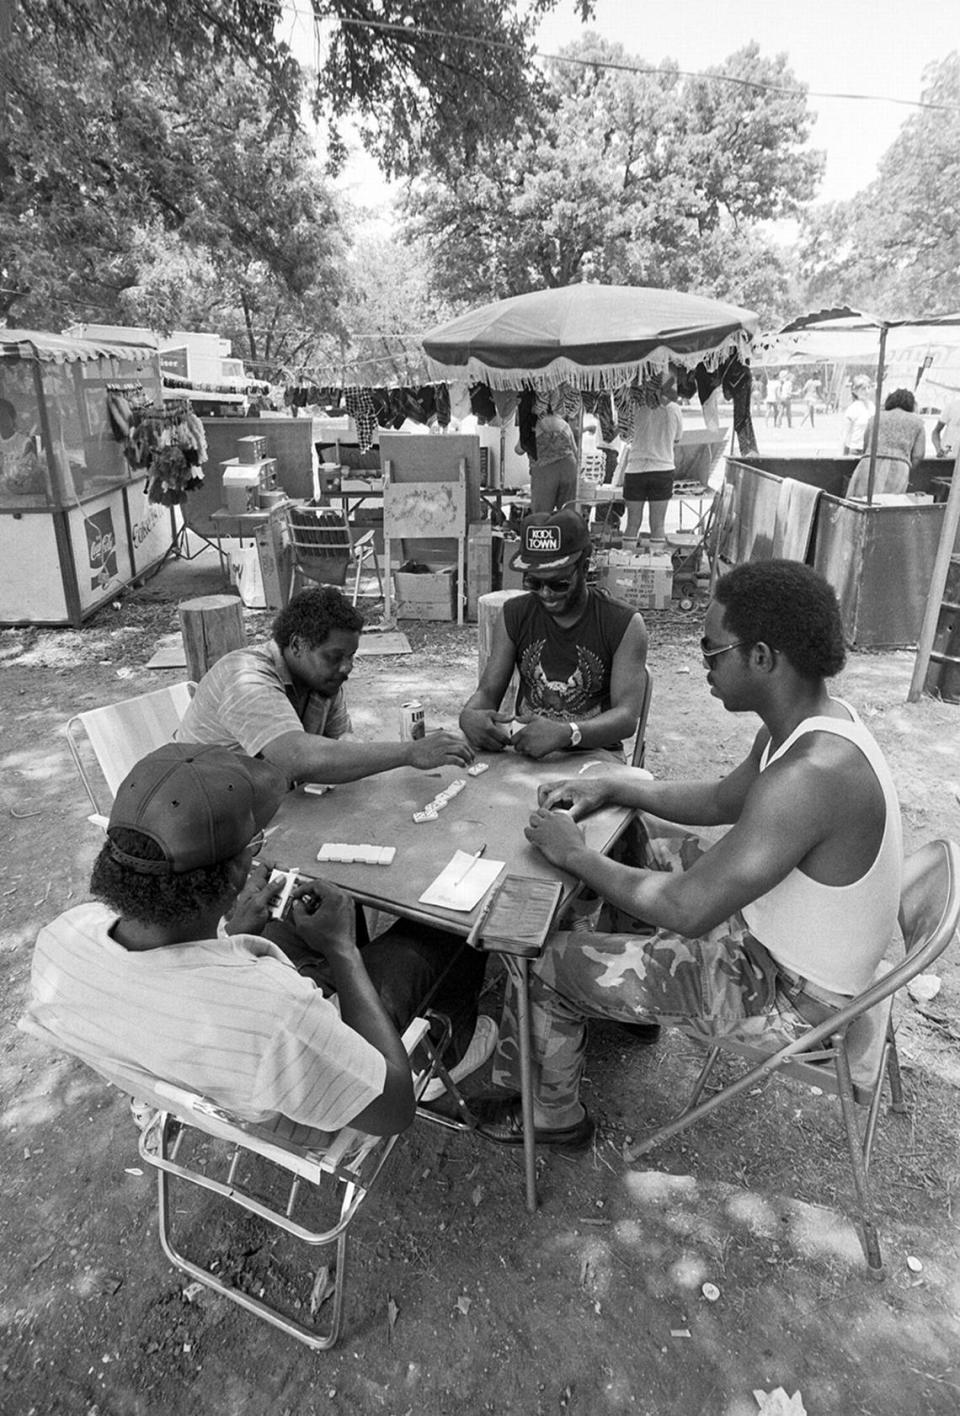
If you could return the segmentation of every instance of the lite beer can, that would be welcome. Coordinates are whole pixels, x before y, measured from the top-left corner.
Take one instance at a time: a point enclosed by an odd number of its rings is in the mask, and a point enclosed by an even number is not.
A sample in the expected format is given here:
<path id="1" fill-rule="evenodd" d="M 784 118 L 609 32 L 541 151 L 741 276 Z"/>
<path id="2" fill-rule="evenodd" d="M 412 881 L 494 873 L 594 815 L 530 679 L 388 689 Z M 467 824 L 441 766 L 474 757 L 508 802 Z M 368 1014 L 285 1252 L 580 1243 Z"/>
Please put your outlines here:
<path id="1" fill-rule="evenodd" d="M 400 715 L 400 734 L 401 740 L 405 741 L 422 739 L 425 735 L 425 716 L 423 704 L 417 700 L 411 700 L 401 704 Z"/>

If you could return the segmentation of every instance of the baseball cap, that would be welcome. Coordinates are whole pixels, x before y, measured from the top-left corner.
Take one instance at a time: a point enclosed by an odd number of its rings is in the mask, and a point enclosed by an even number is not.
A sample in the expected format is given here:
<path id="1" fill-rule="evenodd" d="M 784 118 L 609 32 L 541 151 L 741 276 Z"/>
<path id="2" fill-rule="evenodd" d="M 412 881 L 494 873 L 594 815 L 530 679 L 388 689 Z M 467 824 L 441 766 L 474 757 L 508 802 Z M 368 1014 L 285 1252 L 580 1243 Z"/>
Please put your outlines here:
<path id="1" fill-rule="evenodd" d="M 163 860 L 145 860 L 125 852 L 110 839 L 111 853 L 118 861 L 141 874 L 172 876 L 216 865 L 239 854 L 274 814 L 289 785 L 284 774 L 264 760 L 254 759 L 221 746 L 169 743 L 147 755 L 130 771 L 117 790 L 107 829 L 108 840 L 117 827 L 137 831 L 151 839 L 163 852 Z"/>
<path id="2" fill-rule="evenodd" d="M 558 511 L 531 514 L 523 522 L 520 535 L 520 547 L 511 558 L 510 567 L 521 571 L 536 570 L 540 571 L 563 570 L 574 564 L 591 545 L 586 523 L 574 510 L 565 507 Z"/>

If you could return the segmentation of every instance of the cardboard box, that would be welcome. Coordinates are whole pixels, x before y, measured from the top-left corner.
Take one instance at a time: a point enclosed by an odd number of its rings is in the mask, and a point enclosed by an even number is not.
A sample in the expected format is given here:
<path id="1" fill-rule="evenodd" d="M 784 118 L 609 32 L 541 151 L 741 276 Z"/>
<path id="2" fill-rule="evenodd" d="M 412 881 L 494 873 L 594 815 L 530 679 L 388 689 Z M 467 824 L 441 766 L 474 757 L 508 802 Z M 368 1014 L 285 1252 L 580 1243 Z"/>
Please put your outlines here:
<path id="1" fill-rule="evenodd" d="M 599 581 L 611 596 L 637 609 L 651 608 L 664 609 L 670 607 L 672 594 L 673 565 L 670 556 L 664 555 L 623 558 L 622 553 L 611 552 L 609 563 L 599 568 Z"/>
<path id="2" fill-rule="evenodd" d="M 244 464 L 258 463 L 266 457 L 266 437 L 257 435 L 240 438 L 237 442 L 239 461 Z"/>
<path id="3" fill-rule="evenodd" d="M 226 510 L 234 514 L 241 514 L 259 509 L 260 478 L 259 465 L 242 467 L 235 463 L 225 465 L 222 482 Z"/>
<path id="4" fill-rule="evenodd" d="M 418 574 L 400 571 L 393 572 L 397 596 L 397 616 L 401 619 L 448 621 L 456 619 L 456 570 L 453 565 Z"/>

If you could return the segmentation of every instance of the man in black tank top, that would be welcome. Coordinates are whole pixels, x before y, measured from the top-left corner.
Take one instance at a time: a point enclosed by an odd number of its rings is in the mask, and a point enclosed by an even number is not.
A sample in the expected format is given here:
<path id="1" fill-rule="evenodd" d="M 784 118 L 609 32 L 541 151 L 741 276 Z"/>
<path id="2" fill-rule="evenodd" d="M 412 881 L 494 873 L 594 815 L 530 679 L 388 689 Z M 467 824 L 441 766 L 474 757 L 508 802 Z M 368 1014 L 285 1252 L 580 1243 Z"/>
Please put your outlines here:
<path id="1" fill-rule="evenodd" d="M 643 696 L 647 632 L 641 615 L 587 587 L 590 540 L 585 522 L 571 507 L 555 512 L 530 515 L 522 526 L 520 547 L 510 564 L 523 572 L 526 593 L 508 600 L 494 630 L 493 645 L 478 686 L 460 713 L 460 726 L 474 750 L 499 751 L 507 746 L 538 761 L 554 752 L 609 750 L 621 755 L 623 740 L 635 733 Z M 521 678 L 515 713 L 500 713 L 500 705 L 516 668 Z"/>

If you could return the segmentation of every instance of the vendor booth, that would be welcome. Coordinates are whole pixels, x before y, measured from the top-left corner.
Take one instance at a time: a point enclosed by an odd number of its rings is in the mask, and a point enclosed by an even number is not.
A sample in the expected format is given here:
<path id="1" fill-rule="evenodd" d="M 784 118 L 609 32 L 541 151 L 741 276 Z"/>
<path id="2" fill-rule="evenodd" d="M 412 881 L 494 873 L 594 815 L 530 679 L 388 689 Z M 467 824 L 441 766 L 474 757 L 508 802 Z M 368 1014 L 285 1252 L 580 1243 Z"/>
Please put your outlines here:
<path id="1" fill-rule="evenodd" d="M 160 403 L 160 375 L 156 347 L 82 340 L 38 332 L 0 329 L 0 624 L 78 625 L 128 583 L 144 577 L 165 558 L 175 541 L 172 485 L 159 480 L 152 450 L 175 432 L 180 419 L 175 411 L 163 412 Z M 134 419 L 139 419 L 136 440 L 132 437 Z"/>
<path id="2" fill-rule="evenodd" d="M 865 498 L 851 499 L 845 495 L 858 458 L 770 457 L 728 458 L 718 530 L 716 570 L 743 561 L 784 555 L 806 561 L 824 575 L 837 591 L 847 642 L 856 647 L 903 647 L 917 644 L 944 517 L 945 487 L 953 466 L 929 456 L 912 468 L 905 495 L 874 495 L 873 483 L 877 422 L 875 418 L 873 443 L 866 451 L 872 462 Z M 798 318 L 776 334 L 759 337 L 757 344 L 767 363 L 775 365 L 800 358 L 876 365 L 875 402 L 897 385 L 915 390 L 934 368 L 946 380 L 960 348 L 960 317 L 890 322 L 845 307 Z"/>

